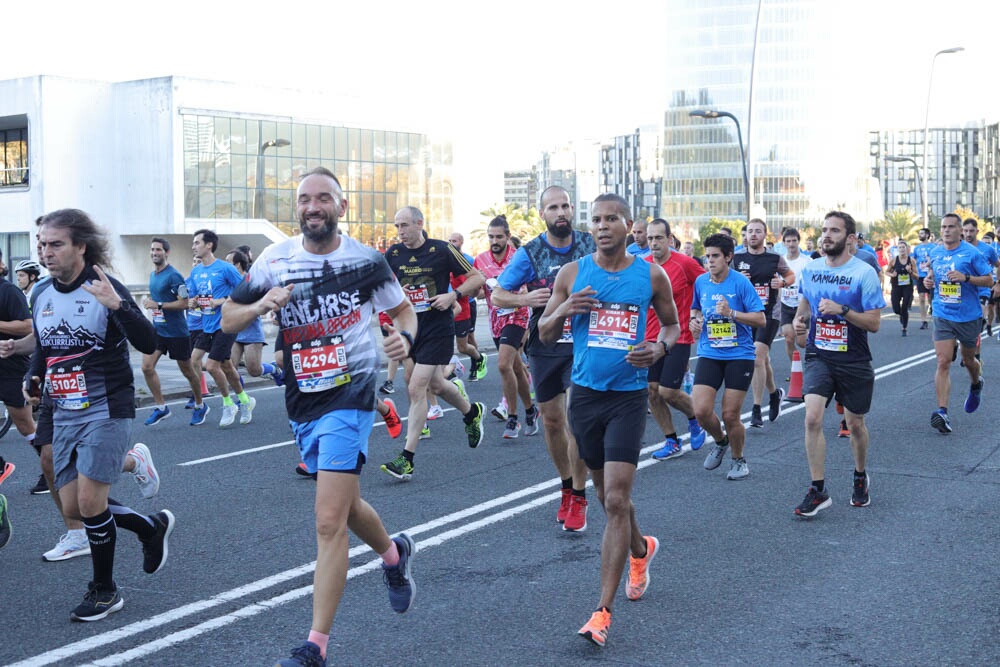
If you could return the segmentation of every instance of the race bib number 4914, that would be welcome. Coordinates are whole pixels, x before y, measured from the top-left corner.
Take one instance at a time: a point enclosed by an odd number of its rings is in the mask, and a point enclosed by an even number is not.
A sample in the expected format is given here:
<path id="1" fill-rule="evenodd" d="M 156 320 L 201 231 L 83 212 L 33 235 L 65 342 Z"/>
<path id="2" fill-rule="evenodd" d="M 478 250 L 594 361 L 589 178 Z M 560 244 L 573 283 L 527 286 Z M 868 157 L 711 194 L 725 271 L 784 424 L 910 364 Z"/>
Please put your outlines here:
<path id="1" fill-rule="evenodd" d="M 634 304 L 600 302 L 591 310 L 588 331 L 588 347 L 594 347 L 614 349 L 627 351 L 631 350 L 636 341 L 639 317 L 639 306 Z"/>

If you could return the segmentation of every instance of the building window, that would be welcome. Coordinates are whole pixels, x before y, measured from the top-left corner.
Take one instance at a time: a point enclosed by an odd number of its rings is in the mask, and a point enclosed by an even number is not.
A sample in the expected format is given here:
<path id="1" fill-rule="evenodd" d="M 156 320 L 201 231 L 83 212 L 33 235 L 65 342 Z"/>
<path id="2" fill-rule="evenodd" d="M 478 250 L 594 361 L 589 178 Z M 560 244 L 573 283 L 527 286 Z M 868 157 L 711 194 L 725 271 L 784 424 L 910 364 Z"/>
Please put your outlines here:
<path id="1" fill-rule="evenodd" d="M 12 116 L 0 117 L 0 188 L 27 186 L 29 181 L 28 127 L 26 114 Z"/>

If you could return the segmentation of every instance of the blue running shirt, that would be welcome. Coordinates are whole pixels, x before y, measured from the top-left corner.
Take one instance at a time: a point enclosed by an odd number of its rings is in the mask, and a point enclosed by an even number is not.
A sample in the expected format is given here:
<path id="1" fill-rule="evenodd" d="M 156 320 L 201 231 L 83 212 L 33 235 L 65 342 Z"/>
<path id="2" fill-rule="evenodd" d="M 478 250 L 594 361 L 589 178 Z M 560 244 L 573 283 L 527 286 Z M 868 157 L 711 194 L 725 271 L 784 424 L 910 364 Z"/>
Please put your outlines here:
<path id="1" fill-rule="evenodd" d="M 933 311 L 934 316 L 954 322 L 968 322 L 982 318 L 982 310 L 979 300 L 979 288 L 968 283 L 948 281 L 945 277 L 949 271 L 954 270 L 973 276 L 990 275 L 991 269 L 982 253 L 962 240 L 954 250 L 948 250 L 943 246 L 938 246 L 930 253 L 930 267 L 934 274 Z"/>
<path id="2" fill-rule="evenodd" d="M 753 339 L 752 327 L 735 321 L 732 317 L 723 317 L 717 313 L 716 304 L 723 299 L 727 300 L 732 310 L 739 312 L 762 312 L 765 308 L 751 281 L 737 271 L 730 269 L 726 278 L 720 283 L 713 283 L 710 273 L 701 274 L 695 281 L 691 310 L 698 310 L 705 316 L 697 347 L 697 355 L 715 359 L 755 359 L 755 349 Z"/>

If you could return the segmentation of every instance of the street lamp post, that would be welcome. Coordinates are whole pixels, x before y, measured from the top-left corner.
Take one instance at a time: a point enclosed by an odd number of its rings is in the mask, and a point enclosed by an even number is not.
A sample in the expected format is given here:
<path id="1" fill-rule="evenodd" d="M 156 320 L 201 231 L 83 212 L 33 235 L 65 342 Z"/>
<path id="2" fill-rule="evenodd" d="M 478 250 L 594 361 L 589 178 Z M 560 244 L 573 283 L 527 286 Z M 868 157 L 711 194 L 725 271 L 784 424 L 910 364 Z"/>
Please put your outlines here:
<path id="1" fill-rule="evenodd" d="M 927 200 L 928 202 L 927 183 L 929 173 L 928 162 L 929 105 L 930 105 L 933 80 L 934 66 L 936 59 L 939 55 L 956 53 L 964 51 L 964 47 L 954 47 L 941 50 L 934 54 L 930 69 L 927 99 L 925 110 L 925 121 L 923 138 L 924 142 L 923 147 L 924 178 L 922 188 L 923 218 L 923 227 L 928 227 Z"/>
<path id="2" fill-rule="evenodd" d="M 918 163 L 913 157 L 897 156 L 890 156 L 883 158 L 887 161 L 896 162 L 908 162 L 912 163 L 916 172 L 921 199 L 921 207 L 924 212 L 923 223 L 923 227 L 927 227 L 926 210 L 926 202 L 925 197 L 924 182 Z"/>
<path id="3" fill-rule="evenodd" d="M 750 211 L 750 192 L 746 156 L 742 139 L 741 129 L 739 121 L 732 113 L 726 111 L 712 110 L 694 110 L 688 113 L 692 117 L 711 118 L 726 117 L 732 119 L 736 127 L 743 173 L 745 201 L 745 215 L 749 219 Z"/>
<path id="4" fill-rule="evenodd" d="M 264 175 L 264 168 L 263 161 L 264 153 L 268 148 L 277 147 L 285 147 L 290 145 L 290 140 L 278 138 L 266 141 L 259 146 L 259 150 L 257 155 L 256 174 L 253 214 L 253 218 L 260 218 L 263 206 L 263 190 L 262 183 Z"/>

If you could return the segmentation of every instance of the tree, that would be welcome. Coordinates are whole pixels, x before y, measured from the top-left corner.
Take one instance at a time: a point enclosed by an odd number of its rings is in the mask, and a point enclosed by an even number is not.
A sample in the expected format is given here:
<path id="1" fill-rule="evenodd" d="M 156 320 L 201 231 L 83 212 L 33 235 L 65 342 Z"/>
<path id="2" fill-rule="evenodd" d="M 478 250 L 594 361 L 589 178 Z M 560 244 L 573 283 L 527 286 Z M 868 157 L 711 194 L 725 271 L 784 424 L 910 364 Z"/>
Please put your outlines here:
<path id="1" fill-rule="evenodd" d="M 704 241 L 710 236 L 720 232 L 721 228 L 726 227 L 732 231 L 736 246 L 739 245 L 739 232 L 745 224 L 740 220 L 730 220 L 712 217 L 709 222 L 702 225 L 698 230 L 699 238 L 694 241 L 694 251 L 695 255 L 700 256 L 704 255 Z"/>
<path id="2" fill-rule="evenodd" d="M 978 228 L 978 233 L 977 237 L 981 238 L 983 234 L 994 230 L 989 222 L 984 221 L 971 209 L 957 205 L 953 212 L 960 217 L 963 222 L 968 219 L 972 219 L 976 220 Z"/>
<path id="3" fill-rule="evenodd" d="M 500 207 L 494 206 L 480 212 L 483 219 L 480 223 L 480 227 L 470 232 L 470 242 L 477 250 L 488 248 L 487 229 L 489 222 L 499 215 L 505 215 L 512 235 L 517 237 L 523 242 L 529 241 L 546 229 L 545 223 L 534 206 L 525 211 L 517 204 L 507 203 Z"/>
<path id="4" fill-rule="evenodd" d="M 886 240 L 892 243 L 898 238 L 906 241 L 911 244 L 917 240 L 917 232 L 922 226 L 922 221 L 914 210 L 904 207 L 899 207 L 886 212 L 883 219 L 872 225 L 873 240 Z"/>

